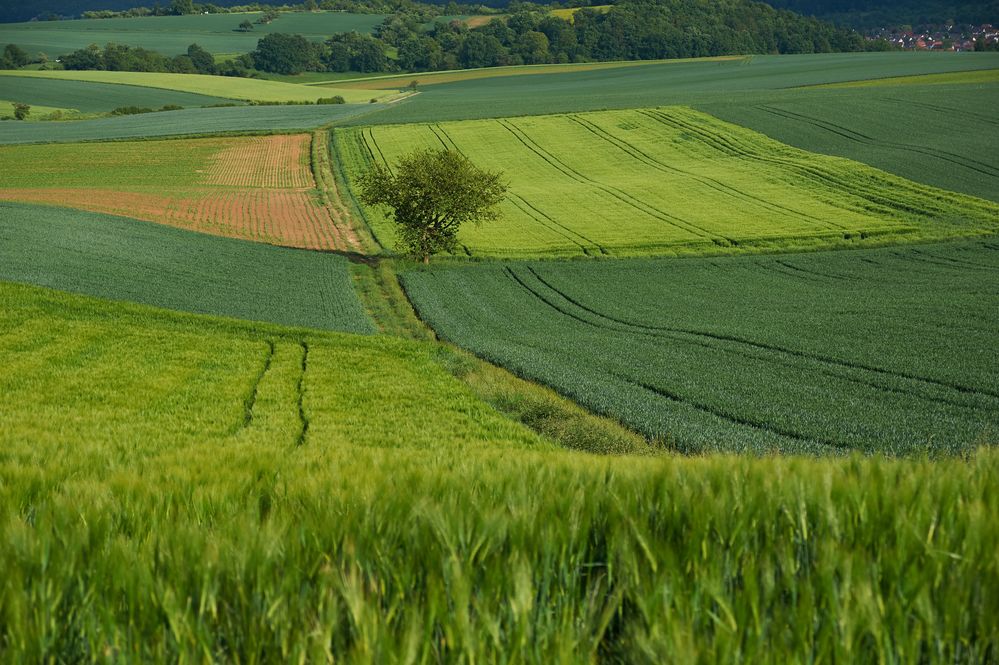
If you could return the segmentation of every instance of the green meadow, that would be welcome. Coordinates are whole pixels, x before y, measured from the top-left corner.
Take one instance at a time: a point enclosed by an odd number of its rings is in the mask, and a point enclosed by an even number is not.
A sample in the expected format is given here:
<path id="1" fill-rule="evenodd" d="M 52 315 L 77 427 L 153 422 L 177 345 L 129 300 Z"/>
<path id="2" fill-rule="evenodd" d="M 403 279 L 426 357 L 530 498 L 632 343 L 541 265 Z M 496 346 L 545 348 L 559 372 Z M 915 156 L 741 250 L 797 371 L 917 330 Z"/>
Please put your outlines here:
<path id="1" fill-rule="evenodd" d="M 907 181 L 858 163 L 802 151 L 686 107 L 665 108 L 443 123 L 382 126 L 335 131 L 339 156 L 354 177 L 375 163 L 389 165 L 416 148 L 454 148 L 484 168 L 503 172 L 510 185 L 500 221 L 483 227 L 466 227 L 459 237 L 465 252 L 474 256 L 557 256 L 580 255 L 705 254 L 957 237 L 994 233 L 999 227 L 999 205 Z M 393 222 L 376 209 L 364 212 L 378 240 L 388 249 L 395 248 Z"/>

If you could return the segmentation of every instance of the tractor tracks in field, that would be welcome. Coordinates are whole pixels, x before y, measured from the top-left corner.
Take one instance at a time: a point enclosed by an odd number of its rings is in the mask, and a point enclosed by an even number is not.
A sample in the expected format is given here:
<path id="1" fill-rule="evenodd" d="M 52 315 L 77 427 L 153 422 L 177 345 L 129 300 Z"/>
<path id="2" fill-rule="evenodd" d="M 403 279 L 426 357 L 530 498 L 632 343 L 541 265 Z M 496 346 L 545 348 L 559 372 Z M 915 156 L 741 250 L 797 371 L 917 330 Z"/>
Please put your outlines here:
<path id="1" fill-rule="evenodd" d="M 629 207 L 687 233 L 722 246 L 738 244 L 735 240 L 712 232 L 677 216 L 667 213 L 641 201 L 620 189 L 592 179 L 574 169 L 546 150 L 529 136 L 524 130 L 508 119 L 496 119 L 497 123 L 511 133 L 522 145 L 552 168 L 571 180 L 590 188 L 599 190 Z"/>
<path id="2" fill-rule="evenodd" d="M 568 118 L 581 126 L 599 139 L 617 148 L 640 163 L 662 173 L 689 179 L 717 192 L 745 204 L 756 206 L 771 213 L 787 214 L 829 227 L 828 222 L 808 213 L 770 201 L 733 187 L 715 178 L 694 173 L 666 163 L 651 155 L 635 145 L 610 132 L 580 115 L 569 115 Z"/>
<path id="3" fill-rule="evenodd" d="M 233 431 L 234 435 L 251 429 L 257 425 L 268 427 L 263 423 L 278 417 L 282 422 L 282 431 L 292 430 L 295 448 L 305 444 L 309 429 L 309 418 L 305 407 L 306 377 L 309 360 L 309 343 L 305 340 L 276 340 L 267 339 L 263 361 L 253 380 L 251 387 L 243 402 L 244 412 L 243 419 Z M 287 411 L 294 411 L 293 415 Z"/>
<path id="4" fill-rule="evenodd" d="M 784 119 L 804 123 L 854 142 L 869 146 L 880 147 L 911 152 L 943 161 L 965 168 L 986 176 L 994 178 L 999 177 L 999 170 L 982 163 L 970 160 L 961 155 L 938 149 L 927 147 L 880 140 L 857 131 L 832 122 L 800 113 L 765 105 L 757 105 L 759 110 Z"/>
<path id="5" fill-rule="evenodd" d="M 701 347 L 716 352 L 729 353 L 753 361 L 770 363 L 800 371 L 803 366 L 794 359 L 805 361 L 813 365 L 815 371 L 835 379 L 889 393 L 904 395 L 933 403 L 944 403 L 964 409 L 981 410 L 994 409 L 995 405 L 987 407 L 968 401 L 968 397 L 991 402 L 999 399 L 999 393 L 954 383 L 807 352 L 735 336 L 677 327 L 641 324 L 605 314 L 581 302 L 553 285 L 530 266 L 527 270 L 549 295 L 532 286 L 520 275 L 508 267 L 506 272 L 519 286 L 548 307 L 587 326 L 623 334 L 642 335 Z M 873 378 L 850 376 L 848 373 L 858 372 L 896 381 L 906 381 L 941 394 L 931 395 L 913 387 L 886 384 Z M 945 393 L 957 393 L 966 399 Z"/>

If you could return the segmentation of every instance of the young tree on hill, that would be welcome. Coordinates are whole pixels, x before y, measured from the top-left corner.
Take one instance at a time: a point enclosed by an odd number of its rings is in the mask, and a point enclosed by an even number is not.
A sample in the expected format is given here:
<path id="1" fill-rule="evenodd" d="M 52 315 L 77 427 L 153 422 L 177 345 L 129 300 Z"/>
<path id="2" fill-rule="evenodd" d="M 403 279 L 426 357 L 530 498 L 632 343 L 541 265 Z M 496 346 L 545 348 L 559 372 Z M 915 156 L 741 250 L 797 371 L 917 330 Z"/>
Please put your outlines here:
<path id="1" fill-rule="evenodd" d="M 30 113 L 30 105 L 15 102 L 13 105 L 14 109 L 14 118 L 17 120 L 26 120 Z"/>
<path id="2" fill-rule="evenodd" d="M 253 23 L 248 20 L 244 20 L 239 24 L 238 31 L 243 32 L 248 32 L 254 29 Z"/>
<path id="3" fill-rule="evenodd" d="M 456 247 L 458 230 L 464 222 L 480 223 L 498 218 L 497 205 L 503 198 L 508 186 L 501 181 L 501 174 L 482 170 L 457 151 L 428 149 L 417 151 L 400 159 L 393 172 L 378 164 L 361 177 L 361 200 L 368 205 L 387 205 L 398 227 L 401 247 L 428 264 L 431 255 L 444 251 L 453 251 Z"/>

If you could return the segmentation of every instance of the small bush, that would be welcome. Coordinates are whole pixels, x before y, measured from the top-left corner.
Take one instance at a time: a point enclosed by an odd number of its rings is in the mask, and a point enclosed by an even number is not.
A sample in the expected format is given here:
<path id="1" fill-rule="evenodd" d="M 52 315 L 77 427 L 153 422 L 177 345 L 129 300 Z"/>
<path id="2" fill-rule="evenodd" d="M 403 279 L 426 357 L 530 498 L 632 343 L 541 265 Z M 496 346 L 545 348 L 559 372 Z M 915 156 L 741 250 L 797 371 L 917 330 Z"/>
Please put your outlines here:
<path id="1" fill-rule="evenodd" d="M 149 113 L 154 111 L 153 109 L 149 108 L 133 106 L 125 106 L 121 107 L 117 107 L 110 112 L 112 116 L 129 115 Z"/>
<path id="2" fill-rule="evenodd" d="M 341 104 L 345 104 L 346 102 L 345 98 L 340 95 L 335 95 L 337 96 L 320 98 L 316 100 L 316 105 Z"/>
<path id="3" fill-rule="evenodd" d="M 170 111 L 183 110 L 184 107 L 177 105 L 173 104 L 164 105 L 160 110 L 163 111 Z"/>
<path id="4" fill-rule="evenodd" d="M 14 118 L 17 120 L 25 120 L 30 114 L 30 105 L 22 103 L 14 103 Z"/>

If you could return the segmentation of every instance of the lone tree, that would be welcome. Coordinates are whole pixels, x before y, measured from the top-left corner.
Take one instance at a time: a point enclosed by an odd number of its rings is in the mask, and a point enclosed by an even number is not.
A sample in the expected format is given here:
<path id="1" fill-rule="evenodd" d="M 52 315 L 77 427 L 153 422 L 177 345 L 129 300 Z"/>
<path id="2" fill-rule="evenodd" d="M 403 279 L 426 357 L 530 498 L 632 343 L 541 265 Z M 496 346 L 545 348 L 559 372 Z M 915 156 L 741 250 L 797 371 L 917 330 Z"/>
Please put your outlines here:
<path id="1" fill-rule="evenodd" d="M 498 215 L 496 208 L 507 190 L 507 185 L 501 181 L 501 174 L 482 170 L 457 151 L 426 149 L 417 151 L 400 159 L 393 172 L 378 164 L 361 177 L 361 200 L 368 205 L 388 205 L 392 210 L 392 215 L 399 228 L 400 246 L 428 264 L 431 255 L 444 251 L 454 251 L 459 227 L 466 222 L 479 223 L 496 219 Z"/>
<path id="2" fill-rule="evenodd" d="M 16 120 L 26 120 L 30 113 L 31 106 L 23 103 L 13 103 L 14 112 L 14 116 Z"/>

